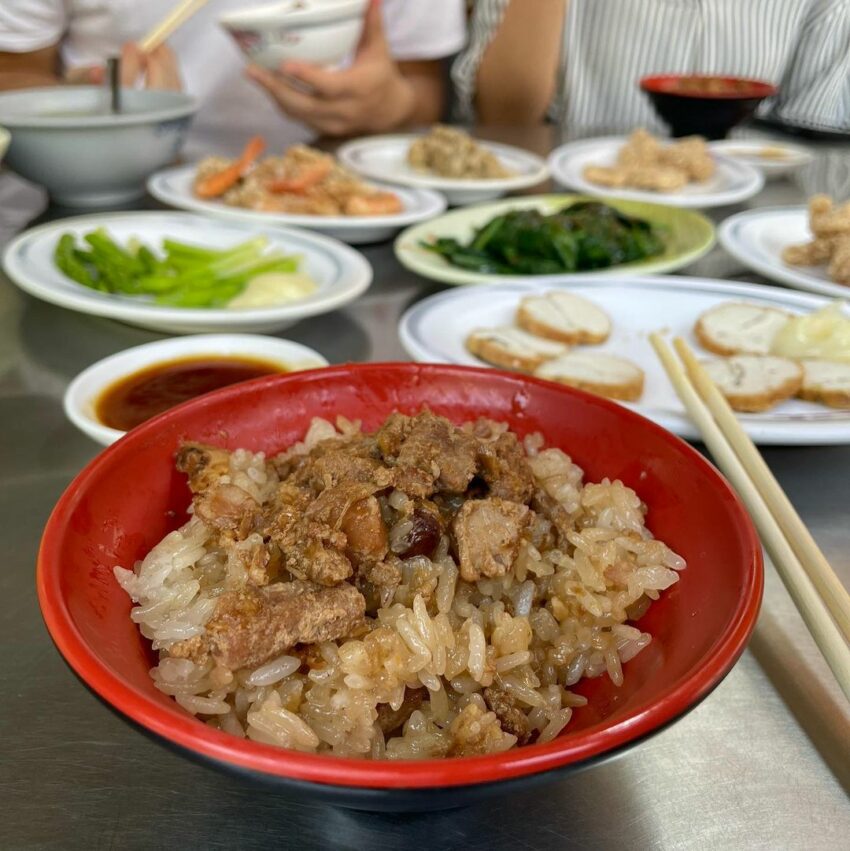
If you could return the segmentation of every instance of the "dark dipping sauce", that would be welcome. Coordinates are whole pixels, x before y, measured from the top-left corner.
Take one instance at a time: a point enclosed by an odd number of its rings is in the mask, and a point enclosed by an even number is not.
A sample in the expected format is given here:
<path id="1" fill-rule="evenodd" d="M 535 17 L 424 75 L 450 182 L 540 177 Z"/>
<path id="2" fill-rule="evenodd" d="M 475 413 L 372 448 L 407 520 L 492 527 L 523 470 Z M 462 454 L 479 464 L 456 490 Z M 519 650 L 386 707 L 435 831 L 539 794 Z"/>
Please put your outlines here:
<path id="1" fill-rule="evenodd" d="M 135 373 L 115 383 L 102 392 L 95 405 L 96 417 L 106 426 L 123 431 L 128 431 L 155 416 L 188 400 L 232 384 L 264 376 L 289 371 L 279 363 L 247 358 L 203 356 L 163 362 Z"/>

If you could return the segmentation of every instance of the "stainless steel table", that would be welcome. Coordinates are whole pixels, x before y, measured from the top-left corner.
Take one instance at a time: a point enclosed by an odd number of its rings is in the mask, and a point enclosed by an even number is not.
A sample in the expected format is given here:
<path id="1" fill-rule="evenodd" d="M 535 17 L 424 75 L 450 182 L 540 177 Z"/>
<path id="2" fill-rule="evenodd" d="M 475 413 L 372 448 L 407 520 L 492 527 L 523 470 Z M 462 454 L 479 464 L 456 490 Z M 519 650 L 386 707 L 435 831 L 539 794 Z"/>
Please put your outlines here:
<path id="1" fill-rule="evenodd" d="M 712 849 L 717 848 L 850 849 L 850 711 L 772 568 L 768 567 L 764 607 L 750 648 L 720 687 L 687 717 L 623 757 L 535 791 L 465 809 L 425 815 L 370 815 L 299 803 L 191 763 L 142 736 L 110 712 L 79 684 L 52 647 L 37 608 L 33 569 L 41 531 L 56 498 L 99 449 L 65 420 L 61 405 L 62 391 L 77 372 L 101 357 L 160 336 L 112 322 L 75 314 L 25 297 L 0 276 L 0 521 L 5 544 L 0 570 L 0 772 L 3 812 L 0 818 L 0 848 L 425 848 L 465 848 Z M 363 250 L 375 269 L 374 287 L 351 308 L 299 324 L 286 335 L 316 348 L 332 362 L 406 358 L 395 332 L 403 308 L 435 289 L 399 267 L 386 243 Z M 845 583 L 850 584 L 850 448 L 772 448 L 764 454 Z M 797 203 L 816 189 L 850 197 L 850 149 L 818 148 L 818 161 L 791 182 L 771 183 L 753 205 Z M 35 216 L 54 217 L 70 212 L 49 209 L 41 215 L 42 196 L 7 173 L 0 175 L 0 245 Z M 717 249 L 688 273 L 756 280 Z M 545 152 L 551 145 L 550 130 L 481 132 Z"/>

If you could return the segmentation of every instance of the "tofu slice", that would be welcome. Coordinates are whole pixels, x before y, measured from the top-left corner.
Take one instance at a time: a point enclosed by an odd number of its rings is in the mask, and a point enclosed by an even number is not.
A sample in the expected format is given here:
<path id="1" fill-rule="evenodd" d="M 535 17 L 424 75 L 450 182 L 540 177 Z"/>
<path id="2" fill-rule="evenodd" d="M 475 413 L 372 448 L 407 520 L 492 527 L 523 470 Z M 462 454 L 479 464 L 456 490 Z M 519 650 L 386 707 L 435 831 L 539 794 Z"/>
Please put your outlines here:
<path id="1" fill-rule="evenodd" d="M 819 403 L 835 408 L 850 409 L 850 363 L 813 359 L 800 362 L 803 369 L 803 377 L 802 386 L 798 394 L 800 398 L 810 401 Z"/>
<path id="2" fill-rule="evenodd" d="M 791 317 L 789 313 L 780 309 L 751 304 L 730 302 L 719 305 L 703 313 L 699 318 L 694 329 L 695 334 L 701 345 L 708 350 L 719 355 L 753 354 L 764 355 L 768 354 L 775 336 Z"/>
<path id="3" fill-rule="evenodd" d="M 547 361 L 535 370 L 535 376 L 548 380 L 572 386 L 599 395 L 623 401 L 637 401 L 642 394 L 644 382 L 644 373 L 638 366 L 624 358 L 601 352 L 574 351 L 552 360 Z"/>
<path id="4" fill-rule="evenodd" d="M 604 342 L 611 333 L 611 322 L 606 313 L 590 301 L 572 293 L 561 291 L 553 291 L 541 296 L 527 296 L 521 300 L 516 319 L 518 325 L 533 334 L 570 345 L 589 344 L 598 344 Z"/>
<path id="5" fill-rule="evenodd" d="M 704 363 L 706 370 L 735 410 L 743 412 L 762 412 L 797 394 L 803 383 L 803 368 L 795 361 L 773 356 L 739 355 Z"/>
<path id="6" fill-rule="evenodd" d="M 470 333 L 465 342 L 466 348 L 474 355 L 489 363 L 502 368 L 527 372 L 531 372 L 546 361 L 569 352 L 569 347 L 561 343 L 539 337 L 512 326 L 503 327 L 475 329 Z"/>

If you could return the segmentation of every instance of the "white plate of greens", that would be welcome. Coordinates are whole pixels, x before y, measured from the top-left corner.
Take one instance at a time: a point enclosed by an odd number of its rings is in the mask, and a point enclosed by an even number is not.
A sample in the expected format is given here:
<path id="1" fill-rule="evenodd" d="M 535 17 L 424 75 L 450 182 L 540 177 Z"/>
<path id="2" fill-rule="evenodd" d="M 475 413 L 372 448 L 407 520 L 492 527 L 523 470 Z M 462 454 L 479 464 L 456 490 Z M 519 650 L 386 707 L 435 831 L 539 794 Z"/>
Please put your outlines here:
<path id="1" fill-rule="evenodd" d="M 372 268 L 361 254 L 334 239 L 296 229 L 266 228 L 190 214 L 163 211 L 100 214 L 65 219 L 25 231 L 8 246 L 2 259 L 5 272 L 21 289 L 40 299 L 73 310 L 160 331 L 182 333 L 226 331 L 268 331 L 288 327 L 301 319 L 335 310 L 361 295 L 372 281 Z"/>

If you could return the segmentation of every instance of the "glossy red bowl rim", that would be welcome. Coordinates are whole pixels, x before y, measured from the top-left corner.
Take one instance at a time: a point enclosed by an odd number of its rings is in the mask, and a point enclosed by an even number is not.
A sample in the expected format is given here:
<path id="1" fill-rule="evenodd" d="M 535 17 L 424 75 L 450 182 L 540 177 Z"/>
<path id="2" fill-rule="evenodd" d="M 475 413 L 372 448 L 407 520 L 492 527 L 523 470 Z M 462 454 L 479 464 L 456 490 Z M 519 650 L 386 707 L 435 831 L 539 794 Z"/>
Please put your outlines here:
<path id="1" fill-rule="evenodd" d="M 779 87 L 765 81 L 751 78 L 724 75 L 702 74 L 656 74 L 640 78 L 639 85 L 642 90 L 649 93 L 667 95 L 698 100 L 740 100 L 761 99 L 776 95 Z M 671 90 L 666 87 L 677 81 L 686 78 L 690 79 L 717 80 L 733 83 L 744 83 L 750 86 L 750 90 L 742 92 L 714 93 L 696 93 Z"/>
<path id="2" fill-rule="evenodd" d="M 426 376 L 434 370 L 457 375 L 463 382 L 495 372 L 489 368 L 404 363 L 353 364 L 265 377 L 223 389 L 180 405 L 141 425 L 94 458 L 69 485 L 57 503 L 45 527 L 37 562 L 37 591 L 43 619 L 58 650 L 82 681 L 115 710 L 163 739 L 199 757 L 263 775 L 330 786 L 370 789 L 421 789 L 476 785 L 522 777 L 585 761 L 622 748 L 654 732 L 679 717 L 707 696 L 731 670 L 747 644 L 758 616 L 763 588 L 763 565 L 761 545 L 743 504 L 722 475 L 697 450 L 655 423 L 614 402 L 564 386 L 563 391 L 615 411 L 625 422 L 640 422 L 642 427 L 656 430 L 676 450 L 704 469 L 731 501 L 735 528 L 746 545 L 742 557 L 751 566 L 727 630 L 717 637 L 700 667 L 649 701 L 645 701 L 613 725 L 601 722 L 571 737 L 491 755 L 420 761 L 375 761 L 302 753 L 241 739 L 211 728 L 174 706 L 172 711 L 153 701 L 100 662 L 81 637 L 60 594 L 56 573 L 62 565 L 61 543 L 68 517 L 92 479 L 130 444 L 145 441 L 163 425 L 189 409 L 201 409 L 225 399 L 236 399 L 247 384 L 253 387 L 303 381 L 320 374 L 348 376 L 381 368 Z M 551 383 L 513 373 L 504 373 L 519 382 L 551 388 Z"/>

